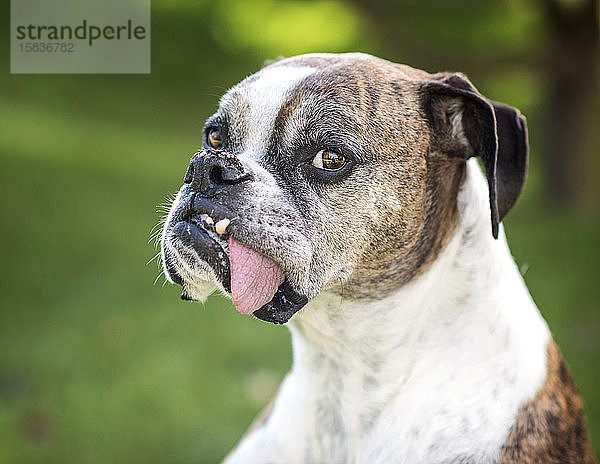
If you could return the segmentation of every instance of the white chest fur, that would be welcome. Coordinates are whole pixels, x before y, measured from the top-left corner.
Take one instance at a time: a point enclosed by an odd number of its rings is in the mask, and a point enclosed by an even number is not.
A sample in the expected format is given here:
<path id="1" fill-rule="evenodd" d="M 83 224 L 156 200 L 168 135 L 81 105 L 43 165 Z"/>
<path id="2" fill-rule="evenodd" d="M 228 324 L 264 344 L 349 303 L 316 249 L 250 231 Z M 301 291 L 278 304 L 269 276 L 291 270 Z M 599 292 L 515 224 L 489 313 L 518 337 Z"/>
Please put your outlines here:
<path id="1" fill-rule="evenodd" d="M 533 303 L 510 255 L 503 233 L 497 241 L 491 238 L 486 183 L 473 159 L 459 196 L 460 224 L 452 241 L 425 274 L 386 299 L 364 303 L 343 301 L 337 296 L 322 294 L 293 318 L 290 324 L 294 350 L 294 367 L 284 382 L 268 422 L 245 439 L 228 459 L 228 463 L 306 462 L 349 463 L 431 463 L 494 462 L 521 405 L 532 399 L 544 381 L 548 329 Z"/>

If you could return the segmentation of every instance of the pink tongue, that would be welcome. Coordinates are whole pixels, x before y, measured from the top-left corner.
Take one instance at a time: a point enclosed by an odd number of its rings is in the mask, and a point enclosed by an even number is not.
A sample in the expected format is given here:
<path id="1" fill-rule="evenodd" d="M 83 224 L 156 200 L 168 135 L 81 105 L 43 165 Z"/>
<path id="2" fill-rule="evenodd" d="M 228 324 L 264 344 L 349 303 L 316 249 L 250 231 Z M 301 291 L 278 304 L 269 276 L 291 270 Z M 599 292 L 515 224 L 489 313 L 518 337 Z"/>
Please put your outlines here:
<path id="1" fill-rule="evenodd" d="M 241 314 L 250 314 L 261 307 L 272 299 L 281 283 L 283 283 L 285 276 L 279 265 L 269 258 L 247 247 L 230 236 L 229 243 L 231 274 L 231 288 L 233 304 Z"/>

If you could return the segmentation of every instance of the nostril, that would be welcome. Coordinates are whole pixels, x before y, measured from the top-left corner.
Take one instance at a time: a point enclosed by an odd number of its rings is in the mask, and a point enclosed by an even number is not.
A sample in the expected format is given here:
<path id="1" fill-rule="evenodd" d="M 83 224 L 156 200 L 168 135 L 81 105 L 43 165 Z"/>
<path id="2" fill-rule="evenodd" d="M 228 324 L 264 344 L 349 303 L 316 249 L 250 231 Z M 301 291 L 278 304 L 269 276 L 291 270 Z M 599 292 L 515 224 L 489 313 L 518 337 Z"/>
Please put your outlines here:
<path id="1" fill-rule="evenodd" d="M 225 154 L 218 151 L 202 151 L 195 154 L 191 159 L 184 177 L 184 183 L 190 185 L 191 188 L 204 193 L 208 195 L 212 191 L 217 188 L 240 183 L 250 178 L 240 161 L 232 155 Z"/>
<path id="2" fill-rule="evenodd" d="M 209 169 L 208 175 L 210 180 L 213 185 L 222 185 L 224 181 L 222 171 L 220 166 L 214 166 Z"/>

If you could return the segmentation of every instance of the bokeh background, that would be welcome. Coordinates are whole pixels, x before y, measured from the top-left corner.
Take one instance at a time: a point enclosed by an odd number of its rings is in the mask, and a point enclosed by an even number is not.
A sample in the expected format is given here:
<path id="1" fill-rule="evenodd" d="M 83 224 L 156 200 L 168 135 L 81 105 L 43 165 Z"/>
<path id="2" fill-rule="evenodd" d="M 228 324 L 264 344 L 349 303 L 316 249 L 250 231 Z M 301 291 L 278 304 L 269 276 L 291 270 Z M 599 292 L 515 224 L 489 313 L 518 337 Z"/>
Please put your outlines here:
<path id="1" fill-rule="evenodd" d="M 530 176 L 523 196 L 505 221 L 509 243 L 534 298 L 559 343 L 583 395 L 589 429 L 597 455 L 600 450 L 600 193 L 598 69 L 598 0 L 403 0 L 304 1 L 296 0 L 152 0 L 152 72 L 148 75 L 9 75 L 8 33 L 1 45 L 4 66 L 0 80 L 0 462 L 111 462 L 218 462 L 237 441 L 256 413 L 267 403 L 292 361 L 287 330 L 239 315 L 225 299 L 212 295 L 205 306 L 179 301 L 179 291 L 159 277 L 151 231 L 161 215 L 160 206 L 179 187 L 190 156 L 200 144 L 202 123 L 215 109 L 219 96 L 230 86 L 259 68 L 266 59 L 314 51 L 363 51 L 432 71 L 453 70 L 466 72 L 485 95 L 518 107 L 528 117 L 531 147 Z M 0 18 L 1 30 L 9 31 L 7 4 Z"/>

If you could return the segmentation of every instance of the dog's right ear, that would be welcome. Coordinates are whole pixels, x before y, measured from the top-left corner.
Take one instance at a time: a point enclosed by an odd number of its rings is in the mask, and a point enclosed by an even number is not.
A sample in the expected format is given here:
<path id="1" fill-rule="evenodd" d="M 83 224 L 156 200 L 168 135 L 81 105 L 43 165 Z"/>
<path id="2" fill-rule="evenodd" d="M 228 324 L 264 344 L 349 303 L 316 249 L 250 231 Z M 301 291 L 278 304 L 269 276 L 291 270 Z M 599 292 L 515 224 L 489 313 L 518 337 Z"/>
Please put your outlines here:
<path id="1" fill-rule="evenodd" d="M 439 73 L 431 76 L 430 80 L 421 82 L 422 99 L 424 108 L 432 129 L 432 149 L 454 157 L 469 158 L 478 155 L 482 160 L 488 182 L 493 237 L 497 239 L 499 223 L 515 203 L 523 188 L 528 166 L 528 148 L 526 122 L 524 117 L 514 108 L 489 100 L 482 96 L 466 77 L 459 73 Z"/>

